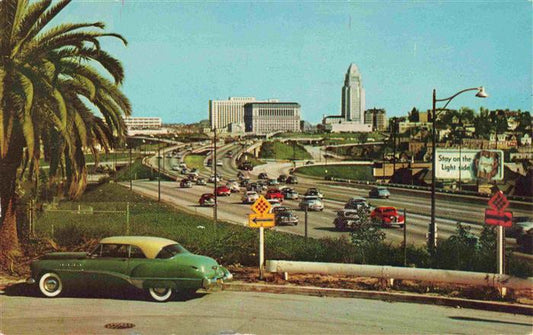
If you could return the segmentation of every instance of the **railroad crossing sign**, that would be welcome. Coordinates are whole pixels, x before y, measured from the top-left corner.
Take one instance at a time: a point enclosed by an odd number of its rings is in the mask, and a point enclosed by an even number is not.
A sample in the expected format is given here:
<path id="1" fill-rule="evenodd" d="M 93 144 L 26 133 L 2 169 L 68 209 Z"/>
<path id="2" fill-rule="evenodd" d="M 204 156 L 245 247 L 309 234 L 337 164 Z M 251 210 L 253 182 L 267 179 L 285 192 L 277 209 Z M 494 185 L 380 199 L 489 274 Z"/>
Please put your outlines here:
<path id="1" fill-rule="evenodd" d="M 263 215 L 269 213 L 272 207 L 268 200 L 261 195 L 254 203 L 251 207 L 252 211 L 259 215 Z"/>
<path id="2" fill-rule="evenodd" d="M 512 212 L 504 210 L 509 206 L 509 202 L 503 193 L 499 189 L 488 202 L 488 204 L 491 208 L 485 210 L 485 223 L 489 225 L 496 225 L 504 227 L 512 227 Z"/>
<path id="3" fill-rule="evenodd" d="M 273 214 L 267 213 L 263 215 L 257 214 L 250 214 L 249 217 L 249 226 L 253 228 L 257 228 L 264 227 L 262 228 L 274 227 L 275 225 L 275 215 Z"/>

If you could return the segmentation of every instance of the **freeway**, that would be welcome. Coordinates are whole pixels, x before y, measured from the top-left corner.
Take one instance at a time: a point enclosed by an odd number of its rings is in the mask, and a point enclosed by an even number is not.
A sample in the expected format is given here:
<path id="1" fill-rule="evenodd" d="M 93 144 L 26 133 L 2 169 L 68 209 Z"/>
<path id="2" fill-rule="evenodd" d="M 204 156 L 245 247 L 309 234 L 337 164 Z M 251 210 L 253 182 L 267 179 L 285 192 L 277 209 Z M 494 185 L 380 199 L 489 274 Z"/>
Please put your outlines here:
<path id="1" fill-rule="evenodd" d="M 333 223 L 337 210 L 341 209 L 346 201 L 351 197 L 368 195 L 369 185 L 351 185 L 307 178 L 299 174 L 300 183 L 294 188 L 302 194 L 308 187 L 318 187 L 325 195 L 325 208 L 323 212 L 308 212 L 308 232 L 310 237 L 337 237 L 348 233 L 335 231 Z M 437 199 L 436 222 L 438 226 L 438 239 L 445 239 L 455 232 L 457 222 L 463 223 L 472 228 L 472 233 L 477 234 L 481 231 L 487 199 L 468 198 L 463 196 L 440 195 Z M 391 199 L 369 199 L 372 206 L 393 206 L 406 211 L 407 223 L 407 243 L 424 244 L 428 227 L 430 207 L 429 192 L 391 188 Z M 209 217 L 213 217 L 213 208 L 201 208 L 197 202 L 202 193 L 212 192 L 214 185 L 198 186 L 188 189 L 181 189 L 176 182 L 161 181 L 161 198 L 188 211 Z M 248 216 L 251 212 L 250 205 L 240 204 L 240 194 L 233 194 L 228 197 L 218 197 L 218 219 L 246 226 Z M 225 153 L 230 150 L 237 151 L 241 146 L 229 144 L 219 148 L 218 156 L 223 165 L 218 167 L 217 172 L 226 179 L 235 178 L 237 171 L 233 158 L 226 157 Z M 287 173 L 292 163 L 269 163 L 257 167 L 247 175 L 253 178 L 263 171 L 276 178 L 280 173 Z M 293 208 L 300 218 L 300 225 L 293 227 L 278 226 L 273 229 L 296 234 L 304 235 L 304 212 L 297 210 L 298 202 L 293 200 L 285 200 L 284 205 Z M 134 190 L 152 197 L 157 197 L 158 187 L 156 181 L 134 181 Z M 403 241 L 403 229 L 387 228 L 384 231 L 389 241 L 396 243 Z M 514 215 L 529 215 L 532 211 L 526 206 L 515 208 L 511 205 Z M 177 158 L 164 158 L 163 166 L 168 167 L 177 163 Z M 165 173 L 179 180 L 180 176 L 177 172 L 166 170 Z M 204 169 L 201 174 L 205 176 L 212 173 Z M 509 244 L 513 244 L 515 240 L 507 239 Z"/>

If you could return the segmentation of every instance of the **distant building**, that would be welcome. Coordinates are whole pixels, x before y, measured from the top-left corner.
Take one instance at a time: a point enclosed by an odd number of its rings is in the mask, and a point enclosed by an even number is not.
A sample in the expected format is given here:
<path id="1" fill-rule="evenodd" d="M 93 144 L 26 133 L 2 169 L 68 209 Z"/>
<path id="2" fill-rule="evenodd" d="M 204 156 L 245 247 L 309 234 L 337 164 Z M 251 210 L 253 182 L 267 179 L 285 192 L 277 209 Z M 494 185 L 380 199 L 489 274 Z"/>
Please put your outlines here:
<path id="1" fill-rule="evenodd" d="M 356 65 L 351 63 L 347 71 L 341 93 L 341 115 L 326 116 L 323 118 L 321 128 L 330 132 L 372 132 L 372 124 L 365 124 L 365 92 L 362 83 L 362 77 Z"/>
<path id="2" fill-rule="evenodd" d="M 255 97 L 229 97 L 228 100 L 209 100 L 209 118 L 211 129 L 225 129 L 231 124 L 244 124 L 244 105 L 248 103 L 257 101 Z"/>
<path id="3" fill-rule="evenodd" d="M 373 131 L 383 131 L 387 129 L 387 124 L 386 111 L 383 109 L 378 109 L 374 108 L 365 111 L 364 123 L 367 124 L 371 125 Z"/>
<path id="4" fill-rule="evenodd" d="M 356 65 L 351 63 L 345 76 L 344 85 L 342 89 L 341 106 L 341 116 L 347 121 L 362 123 L 364 123 L 365 97 L 364 89 L 362 83 L 362 77 Z"/>
<path id="5" fill-rule="evenodd" d="M 290 102 L 253 102 L 244 105 L 244 120 L 246 132 L 252 132 L 256 134 L 266 134 L 278 131 L 289 132 L 300 132 L 300 106 L 298 103 Z"/>
<path id="6" fill-rule="evenodd" d="M 124 117 L 124 122 L 129 131 L 131 128 L 132 130 L 147 129 L 160 129 L 162 126 L 162 119 L 159 117 Z"/>

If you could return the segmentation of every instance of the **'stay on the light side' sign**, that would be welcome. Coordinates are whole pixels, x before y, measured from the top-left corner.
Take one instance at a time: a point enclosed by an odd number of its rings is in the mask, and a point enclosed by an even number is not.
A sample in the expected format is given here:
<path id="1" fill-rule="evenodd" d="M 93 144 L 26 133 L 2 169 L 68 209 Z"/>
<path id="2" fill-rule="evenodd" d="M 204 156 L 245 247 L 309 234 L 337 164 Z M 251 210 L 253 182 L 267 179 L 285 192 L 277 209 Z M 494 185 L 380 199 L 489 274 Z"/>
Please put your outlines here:
<path id="1" fill-rule="evenodd" d="M 476 149 L 478 150 L 466 149 L 462 150 L 456 149 L 436 149 L 436 176 L 438 179 L 465 180 L 476 180 L 478 179 L 490 181 L 495 180 L 502 180 L 504 167 L 503 162 L 503 152 L 500 150 L 488 150 Z"/>

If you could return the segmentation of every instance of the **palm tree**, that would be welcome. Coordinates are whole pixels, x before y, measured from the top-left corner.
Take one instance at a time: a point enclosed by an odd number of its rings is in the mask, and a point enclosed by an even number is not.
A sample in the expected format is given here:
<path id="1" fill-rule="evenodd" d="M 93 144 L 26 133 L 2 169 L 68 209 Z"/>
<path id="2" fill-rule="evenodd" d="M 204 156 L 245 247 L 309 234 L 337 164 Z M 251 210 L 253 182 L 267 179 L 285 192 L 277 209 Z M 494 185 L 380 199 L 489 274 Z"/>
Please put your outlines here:
<path id="1" fill-rule="evenodd" d="M 19 253 L 16 219 L 17 188 L 23 177 L 37 178 L 40 157 L 50 162 L 50 180 L 66 180 L 66 192 L 72 198 L 78 197 L 84 190 L 86 183 L 86 173 L 83 149 L 95 150 L 97 144 L 107 150 L 121 142 L 124 137 L 124 124 L 122 116 L 131 114 L 131 105 L 119 88 L 124 78 L 123 68 L 119 61 L 101 49 L 99 39 L 108 36 L 117 38 L 126 44 L 126 40 L 121 35 L 103 32 L 104 24 L 100 22 L 90 23 L 67 23 L 44 29 L 71 1 L 63 0 L 53 5 L 51 0 L 42 0 L 31 3 L 27 0 L 1 0 L 0 5 L 0 99 L 0 199 L 1 203 L 0 232 L 0 263 L 5 266 Z M 99 69 L 105 69 L 104 74 L 99 73 Z"/>

